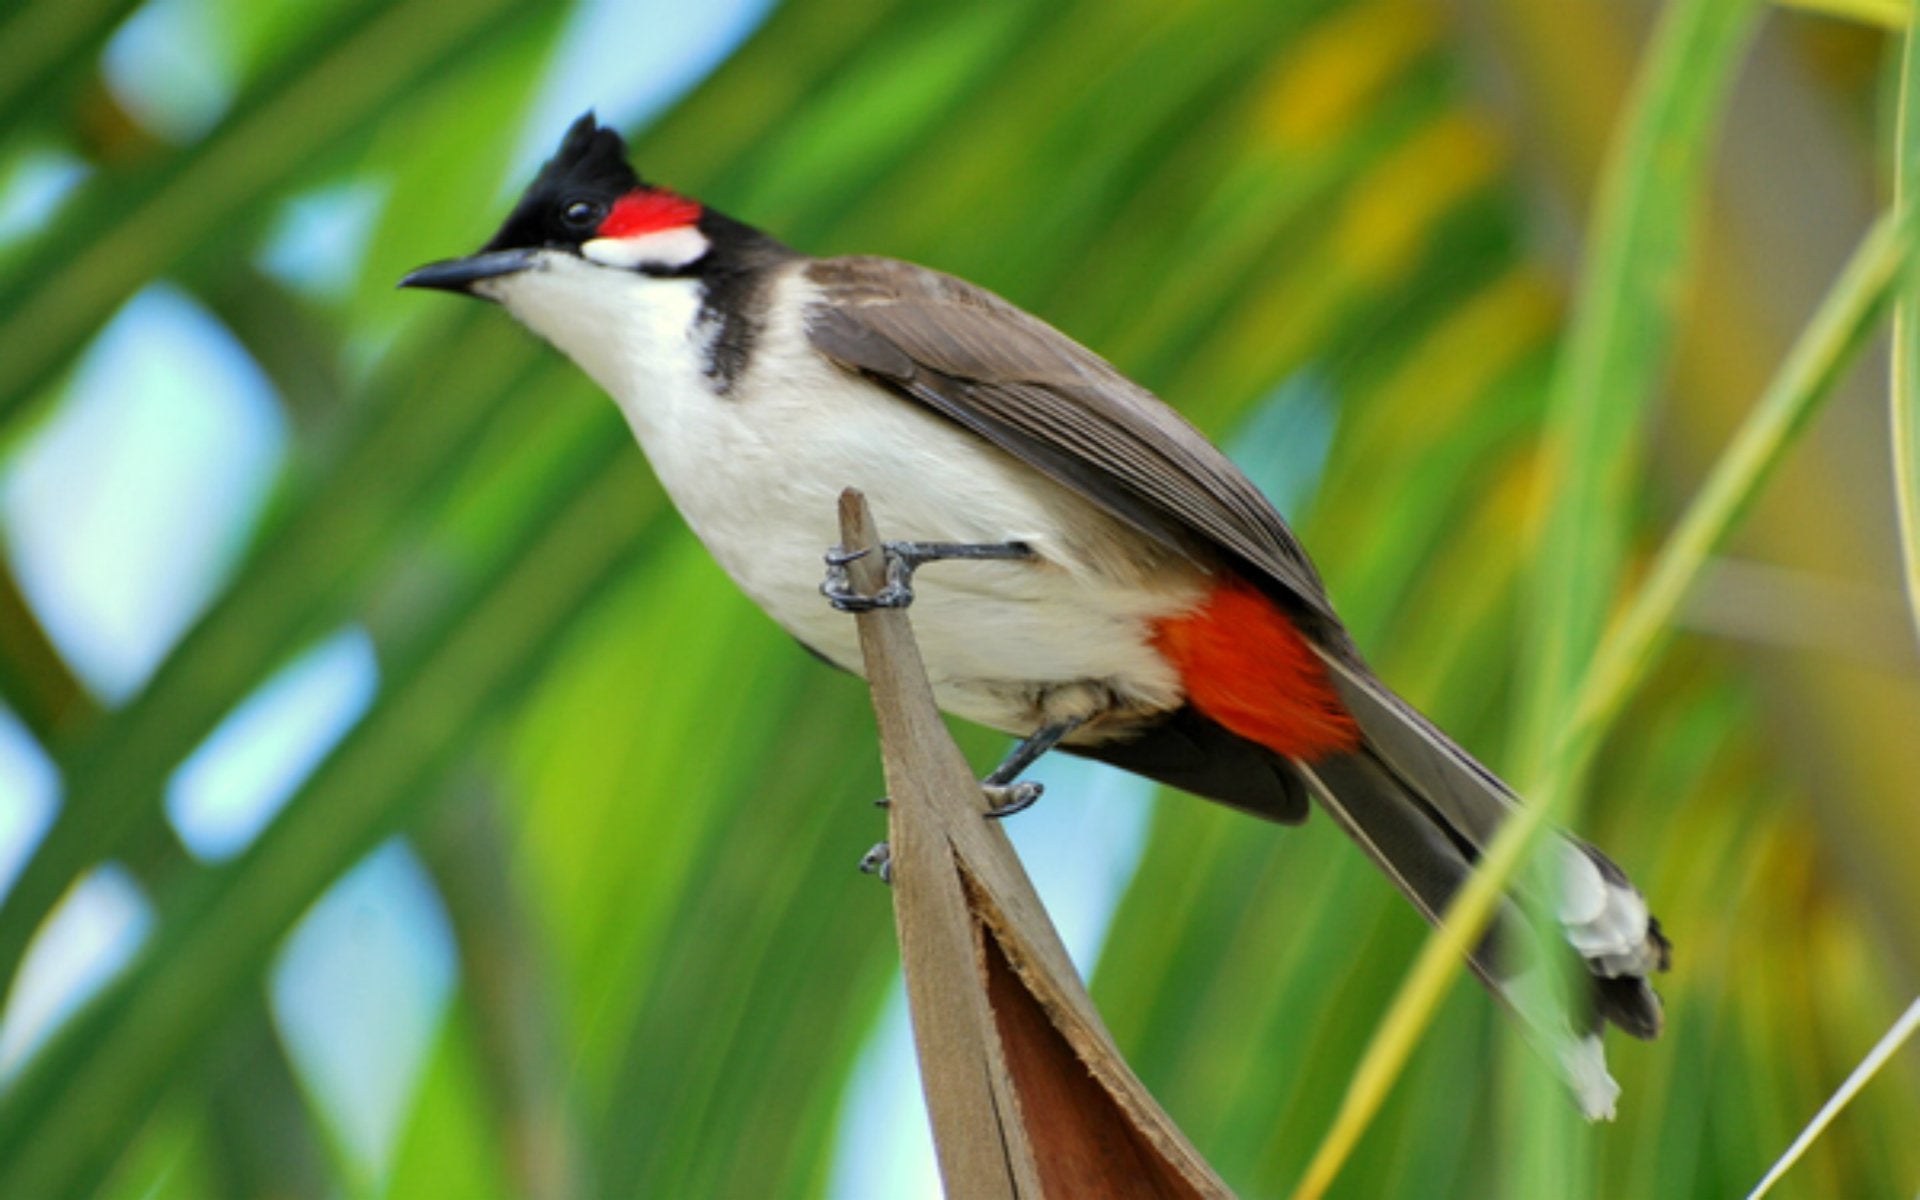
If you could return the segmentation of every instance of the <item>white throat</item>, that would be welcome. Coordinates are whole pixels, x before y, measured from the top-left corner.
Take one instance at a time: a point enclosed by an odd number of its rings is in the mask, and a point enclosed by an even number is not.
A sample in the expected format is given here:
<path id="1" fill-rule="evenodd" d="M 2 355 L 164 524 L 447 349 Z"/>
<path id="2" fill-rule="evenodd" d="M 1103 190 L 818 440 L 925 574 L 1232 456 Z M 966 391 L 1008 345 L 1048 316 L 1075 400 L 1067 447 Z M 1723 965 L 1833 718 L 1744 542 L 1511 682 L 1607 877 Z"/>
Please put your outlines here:
<path id="1" fill-rule="evenodd" d="M 597 264 L 564 252 L 552 251 L 534 268 L 476 284 L 477 289 L 573 360 L 619 404 L 645 445 L 655 424 L 684 397 L 706 401 L 717 387 L 705 368 L 716 326 L 701 319 L 703 285 L 691 277 L 664 278 Z"/>

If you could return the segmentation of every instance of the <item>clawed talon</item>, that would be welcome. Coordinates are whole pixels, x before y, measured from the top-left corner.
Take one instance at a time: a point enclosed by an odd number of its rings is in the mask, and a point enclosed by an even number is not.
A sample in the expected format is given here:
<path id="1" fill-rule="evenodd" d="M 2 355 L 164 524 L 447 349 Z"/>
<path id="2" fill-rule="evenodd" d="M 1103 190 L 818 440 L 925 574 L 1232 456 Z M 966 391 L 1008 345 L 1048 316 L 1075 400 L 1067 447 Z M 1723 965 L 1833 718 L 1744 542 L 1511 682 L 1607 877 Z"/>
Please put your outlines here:
<path id="1" fill-rule="evenodd" d="M 1045 725 L 1016 744 L 997 767 L 980 782 L 990 804 L 984 815 L 989 819 L 1002 819 L 1024 811 L 1035 803 L 1043 793 L 1043 785 L 1037 782 L 1015 780 L 1042 755 L 1083 724 L 1083 718 L 1074 717 Z"/>
<path id="2" fill-rule="evenodd" d="M 1034 804 L 1044 792 L 1043 784 L 1031 781 L 1023 781 L 1004 785 L 983 782 L 982 787 L 989 801 L 989 806 L 984 814 L 988 819 L 1001 819 L 1023 812 Z"/>
<path id="3" fill-rule="evenodd" d="M 886 557 L 888 581 L 879 592 L 869 595 L 854 590 L 847 568 L 848 564 L 867 556 L 869 550 L 849 550 L 840 546 L 833 547 L 824 556 L 827 568 L 825 577 L 820 585 L 820 591 L 838 611 L 856 614 L 882 608 L 906 607 L 912 600 L 912 594 L 905 582 L 913 567 L 906 566 L 895 583 L 895 557 L 889 544 L 882 549 Z"/>
<path id="4" fill-rule="evenodd" d="M 859 869 L 862 873 L 876 875 L 882 882 L 891 885 L 892 873 L 890 845 L 881 841 L 868 850 L 859 861 Z"/>

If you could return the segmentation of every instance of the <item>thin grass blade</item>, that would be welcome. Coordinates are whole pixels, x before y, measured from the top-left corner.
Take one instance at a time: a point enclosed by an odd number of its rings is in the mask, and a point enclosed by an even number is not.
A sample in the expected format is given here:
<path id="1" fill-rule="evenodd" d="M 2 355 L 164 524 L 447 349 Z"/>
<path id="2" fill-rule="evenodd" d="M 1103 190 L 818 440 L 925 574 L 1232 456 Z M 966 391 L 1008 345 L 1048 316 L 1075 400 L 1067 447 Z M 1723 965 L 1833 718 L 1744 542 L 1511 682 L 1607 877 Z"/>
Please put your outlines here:
<path id="1" fill-rule="evenodd" d="M 1890 416 L 1894 483 L 1905 588 L 1917 631 L 1920 631 L 1920 283 L 1910 271 L 1894 310 Z M 1910 32 L 1905 41 L 1898 111 L 1895 182 L 1896 205 L 1913 206 L 1920 191 L 1920 37 Z"/>
<path id="2" fill-rule="evenodd" d="M 1760 1200 L 1799 1159 L 1842 1110 L 1920 1028 L 1920 998 L 1916 998 L 1823 1106 L 1781 1157 L 1748 1195 L 1746 1200 Z"/>

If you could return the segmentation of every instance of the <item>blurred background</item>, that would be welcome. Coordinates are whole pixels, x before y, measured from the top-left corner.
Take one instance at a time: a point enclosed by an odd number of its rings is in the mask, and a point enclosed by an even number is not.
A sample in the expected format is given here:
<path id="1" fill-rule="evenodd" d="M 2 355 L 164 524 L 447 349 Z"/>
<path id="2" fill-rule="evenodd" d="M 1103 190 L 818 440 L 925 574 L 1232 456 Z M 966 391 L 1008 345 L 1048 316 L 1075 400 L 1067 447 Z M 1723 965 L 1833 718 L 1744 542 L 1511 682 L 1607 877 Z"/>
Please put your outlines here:
<path id="1" fill-rule="evenodd" d="M 1384 674 L 1496 767 L 1516 761 L 1516 686 L 1551 463 L 1539 436 L 1601 164 L 1656 6 L 1636 0 L 735 1 L 544 6 L 493 0 L 19 0 L 0 17 L 0 1195 L 146 1197 L 918 1196 L 936 1194 L 906 1036 L 886 892 L 853 865 L 883 830 L 871 717 L 859 683 L 819 667 L 730 589 L 665 504 L 609 401 L 496 310 L 392 288 L 404 270 L 481 244 L 572 117 L 589 107 L 632 134 L 639 169 L 815 252 L 905 256 L 982 282 L 1089 343 L 1214 433 L 1299 525 L 1354 632 Z M 1637 875 L 1678 947 L 1662 1042 L 1614 1044 L 1621 1121 L 1518 1147 L 1507 1134 L 1538 1070 L 1476 988 L 1456 988 L 1336 1195 L 1522 1195 L 1516 1155 L 1554 1146 L 1564 1196 L 1729 1196 L 1748 1188 L 1920 986 L 1919 660 L 1900 589 L 1887 457 L 1885 347 L 1871 344 L 1684 609 L 1682 635 L 1607 740 L 1577 825 Z M 1014 832 L 1135 1068 L 1237 1190 L 1278 1196 L 1297 1179 L 1425 928 L 1324 819 L 1283 831 L 1071 761 L 1046 762 L 1047 799 Z M 1678 330 L 1625 469 L 1628 576 L 1656 545 L 1888 193 L 1902 4 L 1859 2 L 1850 16 L 1757 6 L 1672 304 Z M 1920 1065 L 1911 1053 L 1879 1077 L 1778 1194 L 1911 1196 L 1920 1182 Z M 999 739 L 958 731 L 983 765 Z"/>

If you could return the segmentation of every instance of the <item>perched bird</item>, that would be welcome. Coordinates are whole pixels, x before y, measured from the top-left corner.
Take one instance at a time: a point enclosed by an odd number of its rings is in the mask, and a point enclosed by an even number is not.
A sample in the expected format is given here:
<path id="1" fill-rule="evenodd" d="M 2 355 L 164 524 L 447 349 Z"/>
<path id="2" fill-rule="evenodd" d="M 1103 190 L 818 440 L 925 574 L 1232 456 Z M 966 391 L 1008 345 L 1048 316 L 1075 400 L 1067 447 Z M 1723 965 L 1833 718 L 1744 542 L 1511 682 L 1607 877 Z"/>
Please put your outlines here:
<path id="1" fill-rule="evenodd" d="M 897 538 L 887 590 L 875 598 L 850 594 L 841 575 L 824 588 L 841 608 L 906 601 L 913 567 L 952 557 L 919 583 L 913 623 L 938 701 L 947 711 L 1024 739 L 988 781 L 1012 807 L 1036 790 L 1013 783 L 1022 768 L 1054 745 L 1284 824 L 1304 821 L 1312 796 L 1428 919 L 1437 918 L 1517 801 L 1511 790 L 1375 677 L 1347 635 L 1312 564 L 1278 512 L 1222 453 L 1169 407 L 1058 330 L 973 284 L 926 268 L 878 257 L 811 258 L 697 201 L 643 181 L 629 165 L 623 140 L 588 114 L 576 121 L 498 232 L 478 253 L 421 267 L 401 283 L 489 298 L 575 361 L 614 399 L 685 520 L 738 586 L 816 655 L 852 672 L 862 668 L 854 625 L 822 599 L 821 551 L 836 539 L 836 496 L 848 485 L 864 490 L 881 530 Z M 1617 1088 L 1606 1072 L 1598 1035 L 1606 1021 L 1644 1039 L 1660 1032 L 1661 1005 L 1646 976 L 1667 966 L 1668 946 L 1641 895 L 1606 856 L 1570 838 L 1554 839 L 1559 890 L 1536 921 L 1511 898 L 1470 964 L 1558 1062 L 1588 1116 L 1610 1116 Z M 1587 969 L 1587 995 L 1569 1018 L 1542 1003 L 1538 925 L 1551 922 Z"/>

